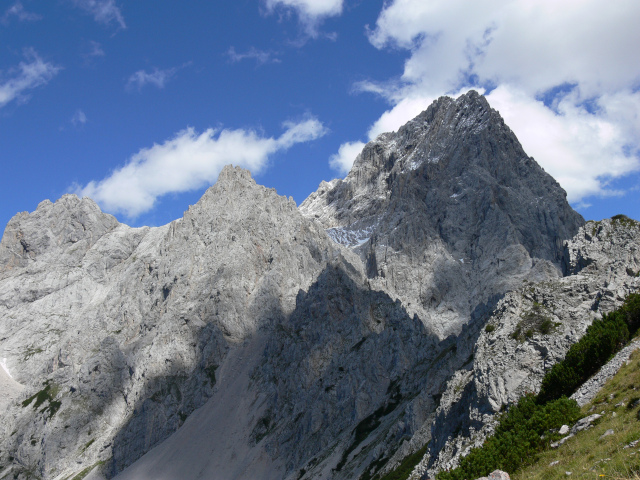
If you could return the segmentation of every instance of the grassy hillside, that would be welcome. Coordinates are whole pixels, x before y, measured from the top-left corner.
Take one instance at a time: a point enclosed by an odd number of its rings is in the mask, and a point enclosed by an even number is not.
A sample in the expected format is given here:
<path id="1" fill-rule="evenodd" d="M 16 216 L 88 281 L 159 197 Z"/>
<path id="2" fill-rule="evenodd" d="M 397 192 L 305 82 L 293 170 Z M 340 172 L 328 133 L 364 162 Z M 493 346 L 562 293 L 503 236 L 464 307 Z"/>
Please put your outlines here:
<path id="1" fill-rule="evenodd" d="M 564 479 L 568 478 L 567 472 L 571 472 L 570 478 L 607 479 L 640 479 L 640 441 L 633 447 L 624 448 L 640 438 L 640 350 L 632 354 L 630 361 L 607 383 L 592 402 L 582 408 L 583 417 L 597 412 L 604 416 L 594 423 L 594 428 L 578 433 L 558 448 L 544 451 L 535 464 L 523 469 L 510 477 L 515 480 L 539 480 Z M 609 430 L 614 430 L 612 435 L 602 436 Z"/>

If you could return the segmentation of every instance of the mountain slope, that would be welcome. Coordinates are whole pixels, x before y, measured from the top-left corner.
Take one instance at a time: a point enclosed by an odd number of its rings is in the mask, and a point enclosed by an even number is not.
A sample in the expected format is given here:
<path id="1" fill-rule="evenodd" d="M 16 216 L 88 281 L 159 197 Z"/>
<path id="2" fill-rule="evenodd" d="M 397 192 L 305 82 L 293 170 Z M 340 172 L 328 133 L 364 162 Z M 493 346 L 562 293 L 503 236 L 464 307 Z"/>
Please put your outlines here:
<path id="1" fill-rule="evenodd" d="M 327 183 L 301 206 L 256 183 L 246 170 L 226 166 L 213 187 L 180 219 L 162 227 L 133 229 L 102 213 L 92 200 L 66 196 L 54 203 L 43 201 L 35 212 L 18 214 L 7 226 L 0 245 L 0 358 L 4 374 L 0 403 L 8 408 L 0 423 L 0 476 L 64 480 L 95 467 L 107 478 L 132 479 L 262 478 L 313 479 L 375 478 L 412 452 L 426 451 L 421 472 L 452 462 L 469 443 L 469 433 L 490 431 L 494 413 L 527 388 L 535 388 L 543 362 L 557 360 L 597 314 L 618 303 L 617 295 L 636 287 L 637 236 L 604 221 L 595 229 L 569 208 L 561 188 L 526 155 L 509 129 L 483 98 L 472 92 L 456 100 L 443 98 L 396 133 L 385 134 L 366 146 L 346 180 Z M 510 337 L 536 302 L 554 306 L 554 320 L 563 324 L 549 336 L 518 341 Z M 495 327 L 494 337 L 484 330 L 487 321 Z"/>
<path id="2" fill-rule="evenodd" d="M 2 453 L 5 464 L 10 455 L 25 470 L 37 470 L 42 477 L 53 478 L 54 472 L 68 471 L 100 460 L 108 461 L 111 473 L 118 472 L 176 429 L 194 409 L 204 404 L 218 388 L 215 369 L 222 368 L 229 351 L 263 328 L 292 312 L 299 289 L 308 287 L 330 260 L 341 262 L 342 254 L 320 229 L 299 215 L 294 202 L 256 185 L 247 171 L 226 167 L 215 186 L 179 220 L 163 227 L 134 229 L 118 224 L 112 216 L 103 214 L 91 200 L 65 196 L 54 204 L 44 201 L 33 214 L 19 214 L 7 225 L 0 253 L 0 357 L 16 382 L 25 385 L 25 398 L 39 392 L 48 399 L 36 409 L 15 403 L 3 420 Z M 58 405 L 54 409 L 40 410 L 47 405 Z"/>
<path id="3" fill-rule="evenodd" d="M 432 438 L 437 439 L 431 445 L 418 471 L 428 471 L 431 476 L 437 471 L 455 466 L 460 455 L 464 455 L 471 447 L 480 445 L 495 426 L 495 415 L 527 392 L 537 392 L 546 371 L 554 364 L 562 359 L 569 348 L 582 337 L 587 327 L 596 319 L 620 306 L 627 294 L 640 291 L 640 223 L 630 219 L 614 219 L 597 222 L 588 221 L 565 247 L 566 269 L 570 274 L 560 279 L 538 283 L 528 282 L 502 299 L 487 322 L 490 327 L 482 331 L 475 345 L 473 363 L 456 373 L 449 382 L 432 427 Z"/>
<path id="4" fill-rule="evenodd" d="M 567 204 L 565 191 L 534 160 L 526 155 L 515 136 L 495 110 L 491 109 L 484 97 L 471 91 L 455 100 L 444 96 L 396 132 L 383 134 L 365 146 L 345 179 L 323 184 L 299 206 L 304 215 L 321 223 L 335 240 L 351 247 L 363 257 L 372 285 L 387 289 L 440 336 L 459 331 L 473 313 L 485 313 L 498 297 L 516 286 L 525 278 L 542 280 L 561 276 L 563 242 L 573 237 L 585 220 Z"/>

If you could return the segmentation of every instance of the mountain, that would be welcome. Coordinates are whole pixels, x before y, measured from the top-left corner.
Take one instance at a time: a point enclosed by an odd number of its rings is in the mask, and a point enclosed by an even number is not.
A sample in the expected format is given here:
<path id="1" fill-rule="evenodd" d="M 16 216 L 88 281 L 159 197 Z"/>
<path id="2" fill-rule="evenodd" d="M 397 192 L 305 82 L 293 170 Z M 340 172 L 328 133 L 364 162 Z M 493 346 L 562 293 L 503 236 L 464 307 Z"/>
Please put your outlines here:
<path id="1" fill-rule="evenodd" d="M 471 91 L 456 100 L 446 97 L 439 98 L 424 112 L 395 132 L 383 134 L 365 146 L 345 179 L 323 184 L 300 205 L 302 213 L 323 225 L 333 239 L 350 247 L 360 254 L 373 285 L 388 290 L 441 337 L 458 332 L 471 316 L 485 314 L 500 296 L 526 279 L 543 280 L 562 276 L 563 242 L 573 237 L 585 220 L 567 204 L 565 192 L 558 183 L 524 152 L 517 138 L 483 96 Z"/>
<path id="2" fill-rule="evenodd" d="M 0 477 L 52 479 L 86 478 L 151 479 L 267 479 L 372 478 L 391 469 L 412 452 L 424 452 L 416 476 L 455 463 L 463 451 L 490 432 L 497 412 L 528 389 L 538 388 L 545 366 L 560 359 L 596 316 L 617 306 L 625 294 L 639 287 L 640 233 L 637 222 L 622 219 L 588 224 L 568 206 L 563 189 L 526 154 L 496 111 L 472 91 L 456 100 L 443 97 L 397 132 L 382 135 L 363 149 L 347 178 L 322 184 L 301 206 L 254 182 L 247 170 L 226 166 L 216 182 L 182 218 L 161 227 L 130 228 L 104 212 L 90 199 L 66 195 L 54 203 L 44 200 L 33 213 L 18 213 L 7 225 L 0 245 L 0 403 L 5 412 L 0 423 Z M 530 319 L 544 317 L 559 325 L 543 334 Z M 522 338 L 513 333 L 526 327 L 535 332 Z"/>

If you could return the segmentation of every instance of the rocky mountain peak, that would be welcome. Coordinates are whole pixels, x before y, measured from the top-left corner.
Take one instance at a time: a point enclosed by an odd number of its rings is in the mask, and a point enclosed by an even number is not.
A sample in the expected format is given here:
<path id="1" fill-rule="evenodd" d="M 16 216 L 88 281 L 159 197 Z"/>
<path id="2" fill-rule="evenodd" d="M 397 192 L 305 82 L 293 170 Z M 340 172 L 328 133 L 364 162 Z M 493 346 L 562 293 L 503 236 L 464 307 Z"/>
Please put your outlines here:
<path id="1" fill-rule="evenodd" d="M 224 166 L 218 177 L 216 184 L 218 189 L 227 188 L 235 185 L 247 187 L 256 186 L 256 182 L 252 177 L 250 171 L 237 166 L 229 165 Z"/>
<path id="2" fill-rule="evenodd" d="M 72 194 L 66 194 L 54 203 L 48 200 L 42 201 L 33 213 L 22 212 L 15 215 L 7 225 L 0 246 L 0 272 L 18 266 L 26 266 L 28 262 L 46 254 L 53 259 L 64 260 L 58 256 L 70 245 L 74 245 L 74 252 L 85 252 L 105 234 L 115 228 L 119 224 L 114 217 L 101 211 L 97 204 L 89 198 L 80 198 Z"/>
<path id="3" fill-rule="evenodd" d="M 424 163 L 436 163 L 446 159 L 447 150 L 451 148 L 447 139 L 465 139 L 469 141 L 489 130 L 488 135 L 495 137 L 510 135 L 509 142 L 515 139 L 511 131 L 504 123 L 498 112 L 491 108 L 485 97 L 473 90 L 455 100 L 449 97 L 440 97 L 422 113 L 399 128 L 397 132 L 384 133 L 365 146 L 361 154 L 357 157 L 351 170 L 345 181 L 349 183 L 361 184 L 374 183 L 380 172 L 399 173 L 416 170 Z M 468 154 L 463 160 L 472 162 L 478 158 Z"/>
<path id="4" fill-rule="evenodd" d="M 514 286 L 531 271 L 536 278 L 556 277 L 562 273 L 563 241 L 572 237 L 585 220 L 567 204 L 565 191 L 524 150 L 513 133 L 483 96 L 473 90 L 456 99 L 443 97 L 395 132 L 383 134 L 365 146 L 345 179 L 326 183 L 299 206 L 303 214 L 320 222 L 335 241 L 350 247 L 360 254 L 374 283 L 389 289 L 428 324 L 435 320 L 437 330 L 443 333 L 466 322 L 473 311 L 482 311 L 492 300 Z M 463 291 L 474 292 L 468 305 L 459 305 L 459 299 L 468 297 Z M 410 279 L 400 272 L 409 270 L 415 273 Z"/>
<path id="5" fill-rule="evenodd" d="M 362 150 L 347 178 L 324 182 L 298 209 L 294 201 L 256 183 L 247 170 L 230 166 L 183 217 L 161 227 L 130 228 L 101 211 L 93 201 L 68 194 L 54 203 L 44 200 L 33 213 L 19 213 L 9 223 L 0 244 L 0 458 L 0 475 L 23 480 L 87 477 L 98 479 L 325 479 L 379 478 L 409 456 L 427 450 L 411 479 L 453 466 L 460 454 L 492 431 L 496 413 L 527 391 L 535 391 L 548 365 L 559 360 L 593 320 L 617 306 L 629 292 L 640 289 L 640 224 L 623 216 L 588 224 L 567 205 L 565 191 L 525 153 L 514 134 L 480 94 L 472 91 L 456 99 L 443 97 L 397 131 L 381 135 Z"/>

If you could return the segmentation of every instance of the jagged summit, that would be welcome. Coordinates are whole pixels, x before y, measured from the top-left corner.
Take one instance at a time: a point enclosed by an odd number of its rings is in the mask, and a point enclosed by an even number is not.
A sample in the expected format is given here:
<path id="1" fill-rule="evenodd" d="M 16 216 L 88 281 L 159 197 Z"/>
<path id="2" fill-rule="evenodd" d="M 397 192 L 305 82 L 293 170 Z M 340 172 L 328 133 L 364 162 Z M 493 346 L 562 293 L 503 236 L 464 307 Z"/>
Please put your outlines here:
<path id="1" fill-rule="evenodd" d="M 395 132 L 382 134 L 365 146 L 345 179 L 324 184 L 299 206 L 303 214 L 321 223 L 333 239 L 356 250 L 366 262 L 368 276 L 378 284 L 393 291 L 409 308 L 442 333 L 459 328 L 476 308 L 509 290 L 529 274 L 539 279 L 561 275 L 563 242 L 573 236 L 585 220 L 569 206 L 561 186 L 526 154 L 515 136 L 497 112 L 491 108 L 485 98 L 473 90 L 457 99 L 441 97 L 422 113 Z M 471 292 L 470 304 L 462 305 L 459 299 L 470 299 L 462 292 Z M 404 273 L 408 270 L 415 272 L 409 278 Z"/>
<path id="2" fill-rule="evenodd" d="M 63 250 L 71 244 L 75 245 L 74 252 L 84 253 L 106 233 L 114 229 L 119 224 L 114 217 L 101 211 L 97 204 L 89 198 L 79 198 L 73 194 L 65 194 L 54 203 L 48 200 L 41 201 L 33 213 L 22 212 L 15 215 L 7 224 L 0 245 L 0 279 L 4 272 L 18 266 L 26 266 L 30 260 L 46 255 L 49 260 L 62 263 L 73 260 L 63 254 Z"/>
<path id="3" fill-rule="evenodd" d="M 85 467 L 101 460 L 112 477 L 183 424 L 186 417 L 220 390 L 222 398 L 215 422 L 226 421 L 235 410 L 237 434 L 225 429 L 209 437 L 222 447 L 215 456 L 203 456 L 202 463 L 212 458 L 239 469 L 225 454 L 239 450 L 260 454 L 262 450 L 243 443 L 257 414 L 243 409 L 259 408 L 237 403 L 237 396 L 224 400 L 236 377 L 246 381 L 254 365 L 246 359 L 260 356 L 266 333 L 295 309 L 299 294 L 307 290 L 329 264 L 349 271 L 356 280 L 363 277 L 356 257 L 332 242 L 317 225 L 302 217 L 293 200 L 278 196 L 275 191 L 256 184 L 247 170 L 226 166 L 216 183 L 180 219 L 160 227 L 131 228 L 102 212 L 92 200 L 69 195 L 53 202 L 43 201 L 34 212 L 17 214 L 7 225 L 0 247 L 0 359 L 3 374 L 0 383 L 11 386 L 0 393 L 0 404 L 13 401 L 0 424 L 0 465 L 10 464 L 9 453 L 23 448 L 14 466 L 33 465 L 43 478 L 56 478 L 46 467 L 49 458 L 54 458 L 57 470 L 73 472 L 79 455 Z M 37 410 L 19 403 L 41 391 Z M 230 350 L 245 359 L 226 362 Z M 245 464 L 250 465 L 253 458 L 248 454 Z M 246 345 L 251 337 L 258 344 Z"/>
<path id="4" fill-rule="evenodd" d="M 568 205 L 561 187 L 525 154 L 514 135 L 481 95 L 473 92 L 454 100 L 444 97 L 398 131 L 382 135 L 364 148 L 346 179 L 322 183 L 299 210 L 294 201 L 256 183 L 245 169 L 225 166 L 216 183 L 179 219 L 161 227 L 130 228 L 104 213 L 90 200 L 67 195 L 54 203 L 44 200 L 33 213 L 20 213 L 10 221 L 0 244 L 0 463 L 0 476 L 57 480 L 90 474 L 94 479 L 141 480 L 251 479 L 334 480 L 380 477 L 408 455 L 428 448 L 416 476 L 448 466 L 473 441 L 490 430 L 495 413 L 526 390 L 535 389 L 549 361 L 559 359 L 591 321 L 639 286 L 639 224 L 623 219 L 586 224 Z M 555 326 L 550 332 L 522 322 L 543 309 Z"/>

